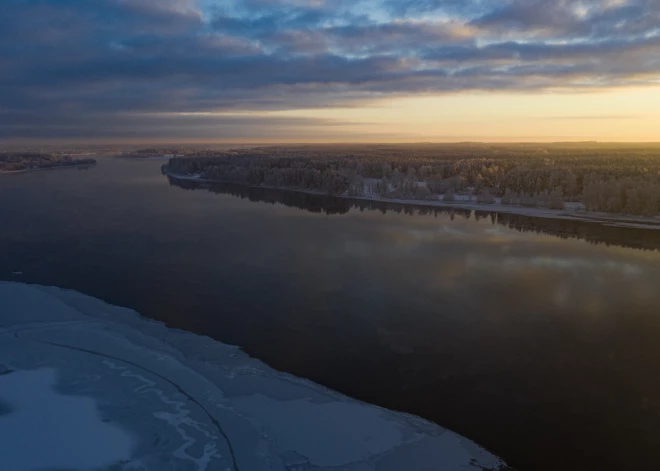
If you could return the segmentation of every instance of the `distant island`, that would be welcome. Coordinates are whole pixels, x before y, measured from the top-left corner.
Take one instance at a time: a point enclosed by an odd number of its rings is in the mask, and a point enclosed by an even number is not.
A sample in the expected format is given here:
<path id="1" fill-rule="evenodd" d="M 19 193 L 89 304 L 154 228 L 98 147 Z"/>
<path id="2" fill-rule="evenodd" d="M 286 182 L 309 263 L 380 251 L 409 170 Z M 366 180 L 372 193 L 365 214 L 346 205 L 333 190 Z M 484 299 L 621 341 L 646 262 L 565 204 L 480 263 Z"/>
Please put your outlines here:
<path id="1" fill-rule="evenodd" d="M 0 153 L 0 174 L 4 174 L 24 172 L 35 170 L 40 170 L 62 168 L 83 167 L 97 164 L 96 159 L 85 157 L 81 155 L 76 155 L 57 153 L 37 153 L 15 152 L 13 153 Z"/>
<path id="2" fill-rule="evenodd" d="M 623 225 L 641 225 L 660 228 L 660 145 L 578 143 L 542 144 L 465 144 L 373 145 L 355 145 L 267 147 L 244 150 L 190 153 L 184 157 L 172 157 L 163 168 L 164 173 L 175 178 L 228 183 L 327 194 L 341 197 L 404 202 L 475 209 L 489 207 L 496 211 L 556 218 L 578 218 Z"/>

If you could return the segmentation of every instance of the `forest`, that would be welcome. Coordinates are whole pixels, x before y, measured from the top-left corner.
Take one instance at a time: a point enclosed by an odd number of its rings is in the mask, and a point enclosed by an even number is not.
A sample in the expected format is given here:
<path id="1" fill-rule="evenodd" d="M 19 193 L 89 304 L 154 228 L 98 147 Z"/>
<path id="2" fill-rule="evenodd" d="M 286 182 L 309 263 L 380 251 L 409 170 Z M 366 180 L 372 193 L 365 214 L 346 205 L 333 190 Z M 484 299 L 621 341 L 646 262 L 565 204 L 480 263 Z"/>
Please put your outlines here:
<path id="1" fill-rule="evenodd" d="M 255 148 L 236 150 L 191 152 L 182 157 L 171 158 L 163 169 L 165 173 L 176 175 L 195 175 L 208 180 L 252 186 L 306 190 L 334 195 L 410 200 L 469 201 L 485 204 L 499 203 L 504 205 L 562 209 L 567 202 L 579 203 L 587 210 L 631 215 L 660 216 L 660 145 L 638 144 L 563 143 L 555 144 L 464 144 L 374 145 L 321 145 Z"/>
<path id="2" fill-rule="evenodd" d="M 149 148 L 123 151 L 119 156 L 126 158 L 143 158 L 166 157 L 172 157 L 183 156 L 187 154 L 198 152 L 200 152 L 194 149 L 188 149 L 180 147 L 155 147 L 153 148 Z"/>
<path id="3" fill-rule="evenodd" d="M 92 158 L 74 158 L 70 155 L 57 153 L 19 153 L 0 153 L 0 173 L 7 172 L 14 172 L 38 169 L 57 168 L 61 167 L 91 165 L 95 164 L 96 160 Z"/>

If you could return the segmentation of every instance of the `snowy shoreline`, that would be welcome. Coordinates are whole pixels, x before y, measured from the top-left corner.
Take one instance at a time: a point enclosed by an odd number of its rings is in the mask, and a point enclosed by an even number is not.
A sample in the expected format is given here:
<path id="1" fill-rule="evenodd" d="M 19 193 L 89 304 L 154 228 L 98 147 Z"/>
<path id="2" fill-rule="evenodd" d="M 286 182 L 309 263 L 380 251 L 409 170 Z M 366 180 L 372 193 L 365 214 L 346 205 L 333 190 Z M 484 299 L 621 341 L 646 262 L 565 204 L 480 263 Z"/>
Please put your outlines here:
<path id="1" fill-rule="evenodd" d="M 512 214 L 550 219 L 558 219 L 587 222 L 616 227 L 625 227 L 641 229 L 660 230 L 660 217 L 648 217 L 624 215 L 616 215 L 609 213 L 587 211 L 581 208 L 581 204 L 567 203 L 565 210 L 554 210 L 543 208 L 535 208 L 505 205 L 497 203 L 493 204 L 485 204 L 468 201 L 462 201 L 450 202 L 400 199 L 364 196 L 330 195 L 330 196 L 350 200 L 355 200 L 399 204 L 413 206 L 421 206 L 434 207 L 442 209 L 458 209 Z M 201 183 L 231 184 L 255 188 L 269 189 L 325 196 L 329 196 L 323 192 L 303 189 L 261 186 L 242 185 L 235 183 L 204 179 L 197 175 L 182 175 L 164 172 L 165 175 L 174 179 L 188 181 L 193 181 Z"/>
<path id="2" fill-rule="evenodd" d="M 21 471 L 46 466 L 69 469 L 156 470 L 270 470 L 341 469 L 351 471 L 382 471 L 495 470 L 506 469 L 502 461 L 469 440 L 421 418 L 359 402 L 304 379 L 276 371 L 234 347 L 191 333 L 169 328 L 128 309 L 109 305 L 89 296 L 57 288 L 0 281 L 0 440 L 13 444 L 9 452 L 0 454 L 0 468 Z M 72 421 L 51 420 L 54 406 L 67 411 Z M 39 454 L 30 453 L 33 436 L 39 436 Z M 80 426 L 87 431 L 84 448 L 80 446 Z M 19 434 L 15 427 L 18 420 L 23 425 Z"/>

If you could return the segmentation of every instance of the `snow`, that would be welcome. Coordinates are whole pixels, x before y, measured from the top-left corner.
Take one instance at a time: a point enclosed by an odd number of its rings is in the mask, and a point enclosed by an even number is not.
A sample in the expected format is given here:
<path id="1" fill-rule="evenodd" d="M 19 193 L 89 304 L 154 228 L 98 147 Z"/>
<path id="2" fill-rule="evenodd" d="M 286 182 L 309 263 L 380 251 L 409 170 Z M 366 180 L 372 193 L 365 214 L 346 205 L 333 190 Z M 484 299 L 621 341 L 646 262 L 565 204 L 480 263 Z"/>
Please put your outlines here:
<path id="1" fill-rule="evenodd" d="M 0 283 L 0 464 L 0 469 L 15 471 L 50 468 L 77 470 L 102 468 L 116 471 L 149 470 L 253 470 L 300 471 L 309 469 L 363 471 L 500 469 L 504 462 L 468 440 L 424 419 L 362 403 L 303 379 L 277 372 L 234 347 L 194 334 L 168 328 L 127 309 L 112 306 L 76 292 L 16 283 Z"/>
<path id="2" fill-rule="evenodd" d="M 57 374 L 56 370 L 44 368 L 33 371 L 20 371 L 0 376 L 0 400 L 9 406 L 10 413 L 0 417 L 0 424 L 2 451 L 0 455 L 0 470 L 27 471 L 46 468 L 91 469 L 109 465 L 129 458 L 132 452 L 133 440 L 129 433 L 101 420 L 94 400 L 85 397 L 61 395 L 54 390 Z M 34 451 L 38 443 L 38 452 Z"/>
<path id="3" fill-rule="evenodd" d="M 259 394 L 236 401 L 237 409 L 253 412 L 257 411 L 261 419 L 274 432 L 273 437 L 282 448 L 294 450 L 319 466 L 340 466 L 346 463 L 368 460 L 370 456 L 385 452 L 403 444 L 403 431 L 397 422 L 382 420 L 382 412 L 375 408 L 369 408 L 355 402 L 334 402 L 323 404 L 315 404 L 306 398 L 289 401 L 274 400 L 263 395 Z M 287 428 L 279 430 L 278 424 L 287 422 Z M 382 424 L 377 429 L 373 424 Z M 320 422 L 324 427 L 317 427 Z M 349 429 L 346 424 L 351 424 Z"/>
<path id="4" fill-rule="evenodd" d="M 205 179 L 204 180 L 200 174 L 192 174 L 184 175 L 176 174 L 176 175 L 168 173 L 167 175 L 177 179 L 178 180 L 191 180 L 203 182 L 214 182 L 211 180 Z"/>

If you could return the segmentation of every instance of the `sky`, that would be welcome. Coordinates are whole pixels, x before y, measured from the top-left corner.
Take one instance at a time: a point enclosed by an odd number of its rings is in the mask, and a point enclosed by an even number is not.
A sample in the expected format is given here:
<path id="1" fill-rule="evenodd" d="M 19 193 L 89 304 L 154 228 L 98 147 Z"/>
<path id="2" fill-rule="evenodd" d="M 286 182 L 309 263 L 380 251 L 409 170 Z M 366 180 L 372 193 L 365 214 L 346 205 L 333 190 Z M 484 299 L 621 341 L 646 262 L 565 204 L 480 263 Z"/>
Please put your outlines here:
<path id="1" fill-rule="evenodd" d="M 660 0 L 67 0 L 0 0 L 0 140 L 66 142 L 230 142 L 234 143 L 335 142 L 567 141 L 579 140 L 660 142 Z"/>

